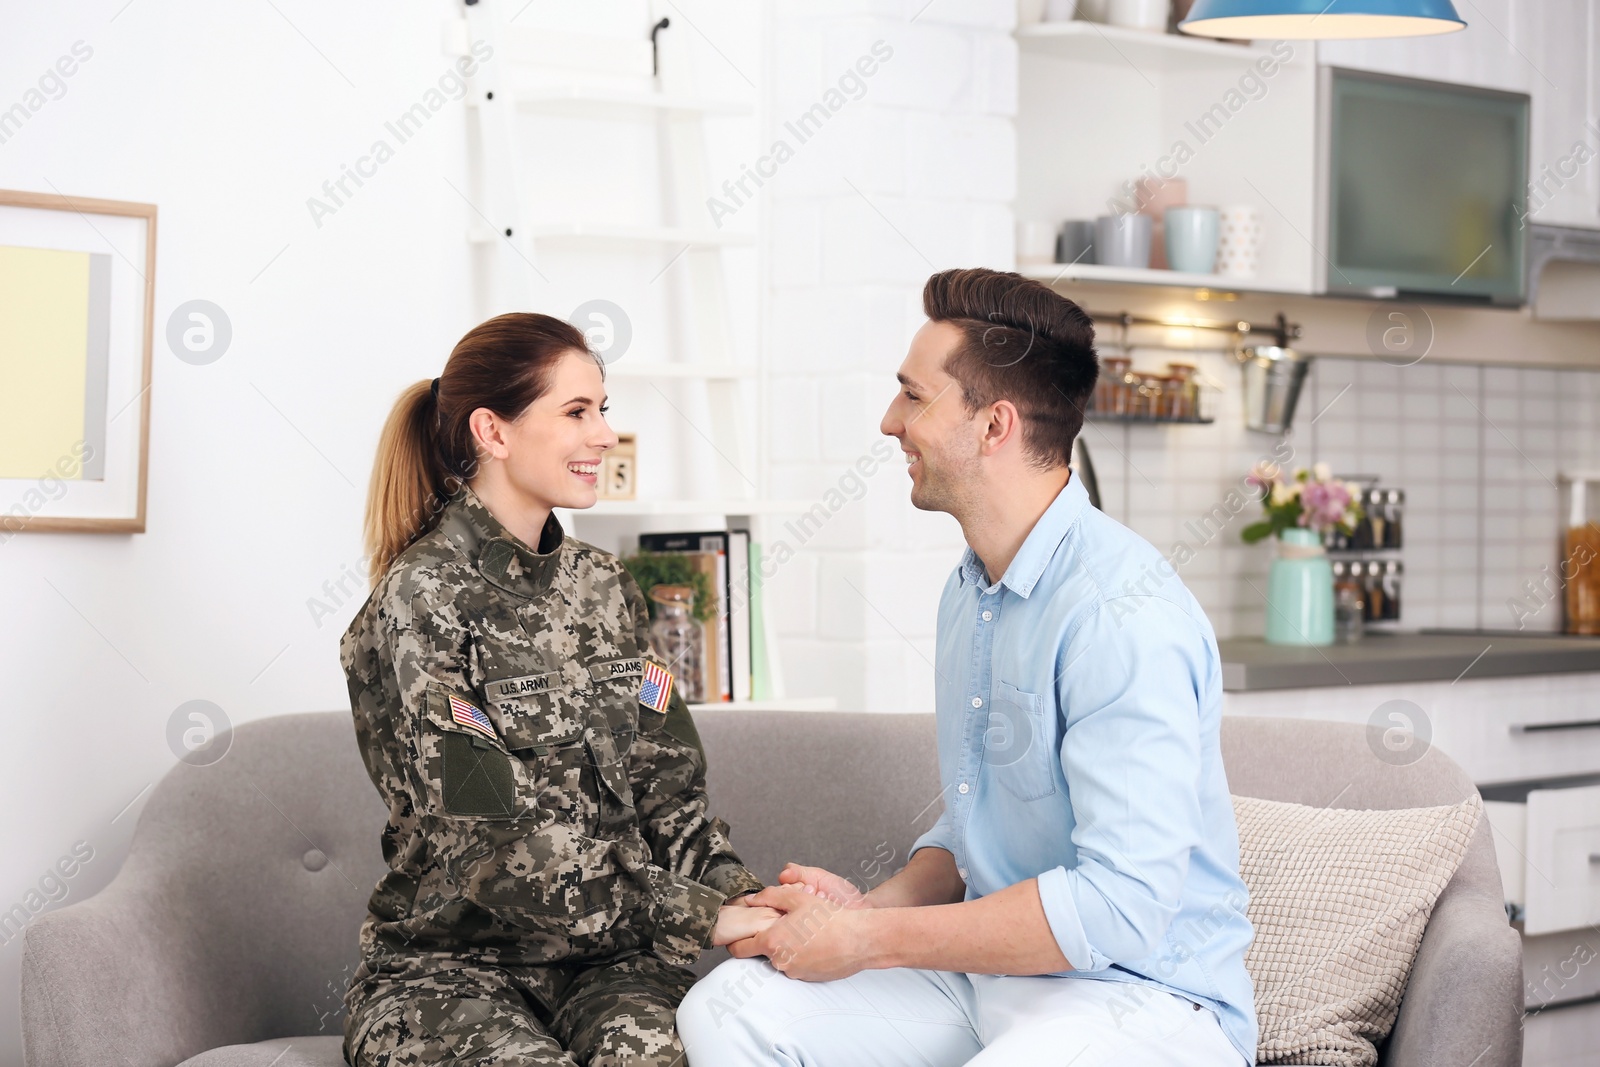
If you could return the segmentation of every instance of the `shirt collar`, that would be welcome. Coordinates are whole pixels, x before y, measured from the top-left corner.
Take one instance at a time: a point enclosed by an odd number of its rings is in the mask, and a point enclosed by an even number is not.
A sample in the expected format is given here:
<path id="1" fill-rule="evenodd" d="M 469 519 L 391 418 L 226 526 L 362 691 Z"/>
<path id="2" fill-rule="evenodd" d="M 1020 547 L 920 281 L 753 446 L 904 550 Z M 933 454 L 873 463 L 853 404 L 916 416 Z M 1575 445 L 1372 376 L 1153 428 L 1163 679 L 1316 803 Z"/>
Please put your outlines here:
<path id="1" fill-rule="evenodd" d="M 531 548 L 497 520 L 470 486 L 464 483 L 450 498 L 439 522 L 440 532 L 467 557 L 475 562 L 484 578 L 494 586 L 516 595 L 532 598 L 542 594 L 549 586 L 557 571 L 566 542 L 563 530 L 553 511 L 541 530 L 539 549 Z"/>
<path id="2" fill-rule="evenodd" d="M 1000 582 L 1022 597 L 1027 597 L 1054 556 L 1060 543 L 1078 519 L 1088 502 L 1088 496 L 1078 477 L 1072 476 L 1034 525 L 1008 567 Z M 961 580 L 987 590 L 985 565 L 969 545 L 960 561 Z"/>

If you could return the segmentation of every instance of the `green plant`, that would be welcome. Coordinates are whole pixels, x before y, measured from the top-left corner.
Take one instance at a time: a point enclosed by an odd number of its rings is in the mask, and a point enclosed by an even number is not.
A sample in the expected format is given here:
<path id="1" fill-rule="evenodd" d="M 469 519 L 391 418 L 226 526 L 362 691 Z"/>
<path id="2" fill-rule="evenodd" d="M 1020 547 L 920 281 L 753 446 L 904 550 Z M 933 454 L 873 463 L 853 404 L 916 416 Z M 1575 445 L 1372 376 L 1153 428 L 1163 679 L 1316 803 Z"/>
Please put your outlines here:
<path id="1" fill-rule="evenodd" d="M 650 590 L 659 585 L 687 585 L 693 590 L 694 598 L 691 614 L 698 622 L 705 623 L 716 617 L 717 599 L 706 574 L 695 567 L 688 555 L 675 553 L 642 552 L 622 559 L 624 565 L 645 593 L 651 619 L 655 618 L 658 606 L 649 596 Z"/>

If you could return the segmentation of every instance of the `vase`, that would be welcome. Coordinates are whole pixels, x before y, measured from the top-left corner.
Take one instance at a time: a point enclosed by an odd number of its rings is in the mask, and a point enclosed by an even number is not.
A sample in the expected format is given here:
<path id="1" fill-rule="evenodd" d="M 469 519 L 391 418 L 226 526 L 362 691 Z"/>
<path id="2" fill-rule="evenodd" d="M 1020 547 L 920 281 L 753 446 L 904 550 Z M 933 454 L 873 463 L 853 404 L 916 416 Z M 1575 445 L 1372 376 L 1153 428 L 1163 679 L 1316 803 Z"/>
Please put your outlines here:
<path id="1" fill-rule="evenodd" d="M 1335 636 L 1332 568 L 1318 534 L 1310 529 L 1292 528 L 1281 531 L 1277 542 L 1278 557 L 1273 561 L 1268 579 L 1265 639 L 1269 644 L 1311 646 L 1332 645 Z"/>

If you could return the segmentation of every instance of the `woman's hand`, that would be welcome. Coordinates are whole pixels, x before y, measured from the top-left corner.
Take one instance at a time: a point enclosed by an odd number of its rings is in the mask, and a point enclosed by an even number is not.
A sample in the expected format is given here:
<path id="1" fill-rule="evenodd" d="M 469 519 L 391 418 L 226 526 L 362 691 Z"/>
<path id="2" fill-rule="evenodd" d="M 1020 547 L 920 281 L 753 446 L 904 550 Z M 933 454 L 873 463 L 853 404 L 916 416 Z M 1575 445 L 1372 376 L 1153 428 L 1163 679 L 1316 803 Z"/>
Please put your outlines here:
<path id="1" fill-rule="evenodd" d="M 799 865 L 791 862 L 786 865 L 779 875 L 780 884 L 793 885 L 820 896 L 844 908 L 868 908 L 873 906 L 867 896 L 846 879 L 822 868 Z"/>
<path id="2" fill-rule="evenodd" d="M 733 903 L 723 905 L 719 910 L 712 937 L 712 946 L 722 946 L 757 935 L 765 930 L 779 918 L 781 913 L 771 907 L 751 906 L 744 903 L 744 897 Z"/>

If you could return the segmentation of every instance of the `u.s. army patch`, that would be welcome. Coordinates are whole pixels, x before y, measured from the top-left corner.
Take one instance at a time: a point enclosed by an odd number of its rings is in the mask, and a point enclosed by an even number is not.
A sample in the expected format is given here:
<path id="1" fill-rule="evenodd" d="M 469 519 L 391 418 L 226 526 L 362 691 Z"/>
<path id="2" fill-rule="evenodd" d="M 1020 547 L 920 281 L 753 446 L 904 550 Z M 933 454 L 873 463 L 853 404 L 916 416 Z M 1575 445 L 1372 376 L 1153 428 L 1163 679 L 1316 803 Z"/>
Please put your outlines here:
<path id="1" fill-rule="evenodd" d="M 486 682 L 485 688 L 491 701 L 497 702 L 529 695 L 565 689 L 565 685 L 561 683 L 561 672 L 555 671 L 538 674 L 504 679 L 493 679 Z"/>

